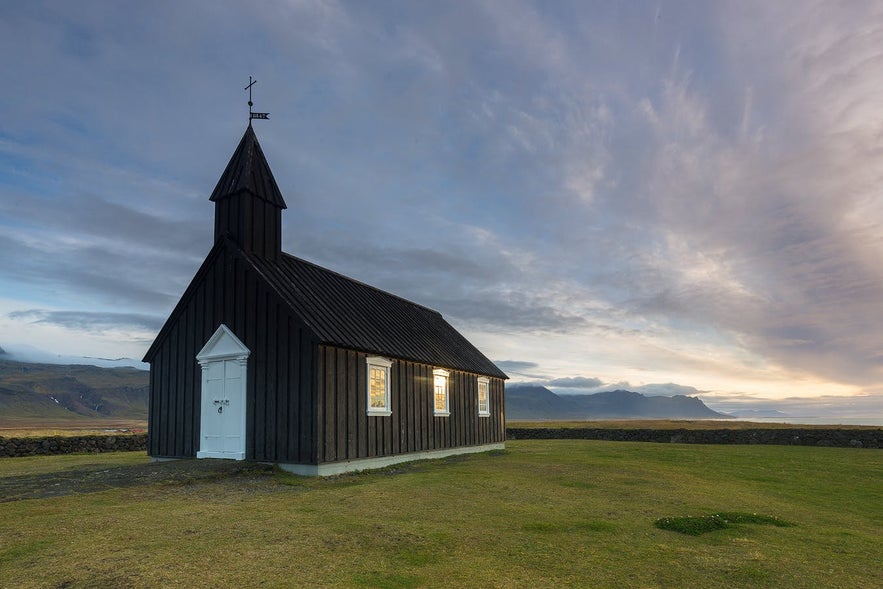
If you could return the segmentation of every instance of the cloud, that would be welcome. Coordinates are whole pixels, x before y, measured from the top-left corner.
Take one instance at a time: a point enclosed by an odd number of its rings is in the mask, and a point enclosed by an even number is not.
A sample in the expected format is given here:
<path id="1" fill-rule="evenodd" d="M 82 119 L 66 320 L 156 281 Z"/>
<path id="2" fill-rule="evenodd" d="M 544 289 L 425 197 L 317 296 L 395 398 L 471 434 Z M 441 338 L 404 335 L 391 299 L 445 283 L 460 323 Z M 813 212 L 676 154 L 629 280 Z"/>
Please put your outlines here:
<path id="1" fill-rule="evenodd" d="M 702 399 L 710 408 L 735 415 L 746 414 L 750 415 L 756 412 L 767 413 L 778 412 L 782 418 L 846 419 L 852 422 L 873 424 L 883 412 L 883 395 L 877 394 L 846 396 L 838 396 L 826 395 L 814 397 L 801 397 L 797 396 L 780 399 L 774 399 L 735 393 L 726 393 L 713 395 L 703 395 Z"/>
<path id="2" fill-rule="evenodd" d="M 538 364 L 534 362 L 510 360 L 498 360 L 494 363 L 503 370 L 506 371 L 523 371 L 538 368 Z"/>
<path id="3" fill-rule="evenodd" d="M 745 352 L 797 373 L 866 386 L 879 382 L 883 375 L 877 358 L 882 347 L 879 300 L 883 300 L 883 273 L 870 260 L 881 253 L 882 202 L 876 187 L 881 172 L 873 126 L 857 125 L 854 110 L 866 113 L 864 120 L 876 120 L 879 107 L 866 90 L 866 80 L 878 78 L 883 52 L 868 42 L 879 28 L 879 19 L 864 23 L 861 9 L 852 14 L 861 33 L 848 26 L 831 26 L 851 20 L 842 14 L 817 19 L 798 18 L 800 25 L 772 43 L 764 42 L 765 26 L 749 29 L 758 15 L 753 10 L 742 16 L 747 20 L 725 31 L 730 42 L 720 70 L 722 76 L 734 76 L 715 88 L 700 73 L 708 65 L 680 50 L 658 90 L 637 101 L 628 124 L 643 129 L 644 145 L 632 156 L 611 143 L 617 166 L 643 170 L 628 193 L 613 187 L 595 193 L 592 210 L 623 238 L 617 247 L 606 247 L 607 260 L 600 263 L 609 302 L 633 316 L 662 322 L 684 343 L 716 333 L 711 339 L 734 339 Z M 741 84 L 741 116 L 731 117 L 718 106 L 722 91 Z M 774 92 L 758 92 L 759 81 L 751 78 L 753 72 L 780 77 Z M 844 105 L 843 118 L 820 113 L 832 104 Z M 681 344 L 675 338 L 658 342 L 675 352 Z M 770 22 L 787 18 L 775 9 Z M 848 64 L 849 76 L 841 76 L 842 63 Z M 799 59 L 777 59 L 787 53 Z M 622 107 L 612 109 L 622 119 Z"/>
<path id="4" fill-rule="evenodd" d="M 123 250 L 71 240 L 47 244 L 38 239 L 0 236 L 0 246 L 6 255 L 0 257 L 0 271 L 4 274 L 11 293 L 30 293 L 36 291 L 40 300 L 58 306 L 64 302 L 58 293 L 68 292 L 67 298 L 92 305 L 119 305 L 145 308 L 155 311 L 172 305 L 200 263 L 195 260 L 189 260 L 172 254 L 160 255 L 134 250 Z"/>
<path id="5" fill-rule="evenodd" d="M 35 309 L 29 309 L 10 312 L 6 315 L 11 319 L 24 320 L 46 324 L 56 325 L 70 330 L 98 333 L 125 328 L 131 328 L 151 332 L 158 332 L 164 321 L 161 317 L 130 313 L 97 312 L 77 311 L 58 311 Z"/>
<path id="6" fill-rule="evenodd" d="M 539 364 L 528 361 L 506 360 L 494 360 L 494 363 L 510 377 L 514 381 L 522 381 L 523 379 L 534 380 L 541 380 L 547 377 L 541 370 Z"/>
<path id="7" fill-rule="evenodd" d="M 695 5 L 542 3 L 521 1 L 499 4 L 385 6 L 328 2 L 269 2 L 258 12 L 231 1 L 208 13 L 193 4 L 176 7 L 176 19 L 150 3 L 127 9 L 23 2 L 7 9 L 0 25 L 0 62 L 17 92 L 0 96 L 5 119 L 0 141 L 0 281 L 29 307 L 151 317 L 169 312 L 212 244 L 212 208 L 207 199 L 245 126 L 242 71 L 257 77 L 255 104 L 273 118 L 257 132 L 289 207 L 283 217 L 285 250 L 439 310 L 453 322 L 493 344 L 485 353 L 537 363 L 527 371 L 547 380 L 588 373 L 605 382 L 694 382 L 699 389 L 741 389 L 798 382 L 871 389 L 883 382 L 883 269 L 883 200 L 879 194 L 881 109 L 875 88 L 883 66 L 883 13 L 874 3 L 812 4 L 797 12 L 789 5 L 753 2 Z"/>
<path id="8" fill-rule="evenodd" d="M 649 384 L 636 386 L 628 389 L 649 396 L 675 396 L 679 395 L 688 396 L 697 396 L 703 392 L 694 387 L 672 383 L 659 383 L 657 384 Z"/>
<path id="9" fill-rule="evenodd" d="M 127 366 L 149 371 L 149 364 L 143 363 L 139 359 L 117 356 L 106 358 L 53 353 L 48 352 L 43 349 L 34 346 L 23 344 L 15 344 L 8 346 L 7 353 L 3 358 L 20 362 L 58 364 L 91 365 L 110 368 Z"/>
<path id="10" fill-rule="evenodd" d="M 603 383 L 600 379 L 587 377 L 566 377 L 549 380 L 546 386 L 562 388 L 571 388 L 590 389 L 597 388 L 603 385 Z"/>

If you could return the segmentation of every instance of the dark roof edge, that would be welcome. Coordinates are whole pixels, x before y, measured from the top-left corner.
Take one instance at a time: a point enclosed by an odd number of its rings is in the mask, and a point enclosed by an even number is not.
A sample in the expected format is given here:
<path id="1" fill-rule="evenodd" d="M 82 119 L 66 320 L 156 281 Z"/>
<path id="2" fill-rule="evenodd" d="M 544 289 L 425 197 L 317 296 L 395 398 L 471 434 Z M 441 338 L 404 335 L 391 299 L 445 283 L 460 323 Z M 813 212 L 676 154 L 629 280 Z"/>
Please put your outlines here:
<path id="1" fill-rule="evenodd" d="M 237 156 L 246 148 L 246 142 L 249 137 L 255 137 L 250 123 L 227 162 L 212 191 L 209 200 L 213 202 L 225 195 L 224 189 L 224 185 L 229 176 L 232 172 L 235 164 L 239 163 Z"/>
<path id="2" fill-rule="evenodd" d="M 478 374 L 507 380 L 510 378 L 486 356 L 445 319 L 443 314 L 439 311 L 348 276 L 286 252 L 282 252 L 283 255 L 299 262 L 316 268 L 322 272 L 329 273 L 347 281 L 372 290 L 381 294 L 401 301 L 434 314 L 438 317 L 466 342 L 473 350 L 477 354 L 486 360 L 488 364 L 496 369 L 497 374 L 488 372 L 476 372 L 451 366 L 435 365 L 440 368 L 448 368 L 462 372 Z M 392 356 L 380 350 L 364 349 L 344 346 L 330 341 L 319 340 L 319 343 L 340 348 L 379 354 L 408 361 L 429 365 L 424 359 Z M 284 293 L 278 293 L 284 298 Z"/>
<path id="3" fill-rule="evenodd" d="M 234 197 L 242 193 L 247 193 L 253 197 L 269 203 L 281 209 L 286 209 L 288 208 L 283 199 L 281 206 L 270 199 L 260 194 L 255 191 L 245 187 L 242 187 L 235 190 L 210 199 L 214 202 L 218 202 L 225 199 Z"/>
<path id="4" fill-rule="evenodd" d="M 242 256 L 261 279 L 288 307 L 290 312 L 294 315 L 312 332 L 313 331 L 296 310 L 292 303 L 290 295 L 286 293 L 285 289 L 279 287 L 275 280 L 271 280 L 255 261 L 253 255 L 245 251 L 233 240 L 225 237 L 225 241 L 229 242 L 229 246 L 234 249 L 236 253 Z M 288 255 L 283 252 L 284 255 Z"/>
<path id="5" fill-rule="evenodd" d="M 283 251 L 283 255 L 319 269 L 320 270 L 332 274 L 350 282 L 354 283 L 380 293 L 387 296 L 392 297 L 425 310 L 429 311 L 443 317 L 439 311 L 390 292 L 348 276 L 315 263 L 288 253 Z"/>
<path id="6" fill-rule="evenodd" d="M 509 380 L 509 377 L 492 362 L 488 359 L 490 364 L 497 368 L 498 374 L 477 371 L 441 364 L 430 363 L 424 360 L 393 355 L 386 352 L 370 349 L 346 346 L 334 342 L 318 339 L 317 344 L 350 351 L 372 354 L 395 360 L 415 363 L 449 370 L 467 374 L 472 374 L 505 380 Z"/>

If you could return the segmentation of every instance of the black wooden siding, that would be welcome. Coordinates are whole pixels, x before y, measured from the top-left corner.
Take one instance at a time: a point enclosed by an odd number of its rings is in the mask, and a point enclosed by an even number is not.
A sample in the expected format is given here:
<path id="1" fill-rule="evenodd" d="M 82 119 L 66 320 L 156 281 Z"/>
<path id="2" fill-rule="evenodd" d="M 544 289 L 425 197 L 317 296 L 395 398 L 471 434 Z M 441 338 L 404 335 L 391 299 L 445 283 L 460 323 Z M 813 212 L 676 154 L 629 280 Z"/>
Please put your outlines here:
<path id="1" fill-rule="evenodd" d="M 435 366 L 394 359 L 390 371 L 390 416 L 367 416 L 366 353 L 321 344 L 318 348 L 317 372 L 318 376 L 318 463 L 324 463 L 504 442 L 505 438 L 503 380 L 498 378 L 489 378 L 490 417 L 478 416 L 477 379 L 479 375 L 449 369 L 449 417 L 436 417 L 433 413 L 433 370 Z"/>
<path id="2" fill-rule="evenodd" d="M 216 201 L 215 222 L 215 235 L 216 241 L 227 235 L 234 239 L 242 249 L 268 259 L 277 259 L 281 254 L 281 216 L 279 208 L 263 200 L 255 198 L 244 192 Z"/>
<path id="3" fill-rule="evenodd" d="M 201 370 L 195 357 L 221 323 L 225 323 L 250 350 L 247 368 L 246 458 L 287 463 L 313 464 L 494 443 L 505 441 L 502 378 L 489 378 L 491 417 L 477 416 L 477 373 L 395 358 L 390 373 L 392 416 L 368 416 L 366 405 L 366 357 L 373 354 L 318 342 L 318 337 L 301 320 L 263 266 L 255 265 L 254 258 L 223 239 L 211 252 L 148 353 L 151 369 L 148 454 L 159 457 L 193 457 L 199 449 Z M 433 367 L 449 369 L 449 417 L 433 416 Z"/>
<path id="4" fill-rule="evenodd" d="M 247 364 L 246 435 L 246 455 L 249 459 L 296 463 L 316 463 L 316 408 L 314 404 L 316 349 L 311 333 L 291 312 L 288 306 L 259 278 L 251 265 L 220 244 L 208 257 L 173 315 L 174 321 L 164 328 L 159 345 L 152 353 L 149 413 L 148 454 L 159 457 L 194 457 L 199 447 L 201 372 L 196 356 L 221 323 L 226 324 L 251 351 Z"/>

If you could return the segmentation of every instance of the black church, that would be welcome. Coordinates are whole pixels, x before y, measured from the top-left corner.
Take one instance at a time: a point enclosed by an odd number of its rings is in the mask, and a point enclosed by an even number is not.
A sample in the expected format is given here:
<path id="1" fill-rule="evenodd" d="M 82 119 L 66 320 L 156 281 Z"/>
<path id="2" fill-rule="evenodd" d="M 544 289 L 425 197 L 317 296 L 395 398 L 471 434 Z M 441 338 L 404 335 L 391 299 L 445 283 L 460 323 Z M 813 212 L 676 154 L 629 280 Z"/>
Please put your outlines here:
<path id="1" fill-rule="evenodd" d="M 504 404 L 504 373 L 433 310 L 283 252 L 281 248 L 281 214 L 286 205 L 250 123 L 209 199 L 215 203 L 215 243 L 144 357 L 150 368 L 148 455 L 156 459 L 217 458 L 271 462 L 298 474 L 323 475 L 384 466 L 397 462 L 502 448 L 505 441 Z"/>

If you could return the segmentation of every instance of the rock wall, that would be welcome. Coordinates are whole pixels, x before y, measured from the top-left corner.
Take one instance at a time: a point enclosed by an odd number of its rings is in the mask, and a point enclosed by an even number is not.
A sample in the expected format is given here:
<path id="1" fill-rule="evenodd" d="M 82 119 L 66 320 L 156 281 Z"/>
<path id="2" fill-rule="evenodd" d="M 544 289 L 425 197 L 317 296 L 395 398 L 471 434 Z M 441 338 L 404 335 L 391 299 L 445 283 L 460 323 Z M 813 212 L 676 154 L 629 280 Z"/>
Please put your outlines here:
<path id="1" fill-rule="evenodd" d="M 755 444 L 821 446 L 867 448 L 883 448 L 883 429 L 804 429 L 798 428 L 776 429 L 756 429 L 736 430 L 726 429 L 704 430 L 677 429 L 667 430 L 639 429 L 566 428 L 507 428 L 507 436 L 508 440 L 523 439 L 590 439 L 595 440 L 701 444 Z"/>
<path id="2" fill-rule="evenodd" d="M 109 436 L 98 435 L 80 436 L 61 436 L 43 437 L 9 438 L 0 437 L 0 457 L 17 457 L 39 455 L 107 452 L 128 451 L 146 451 L 147 433 Z"/>
<path id="3" fill-rule="evenodd" d="M 634 429 L 574 428 L 507 428 L 508 440 L 577 439 L 670 443 L 705 444 L 755 444 L 820 446 L 866 448 L 883 448 L 883 429 L 803 429 L 799 428 L 730 430 L 726 429 L 706 430 L 674 429 L 668 430 Z M 66 436 L 11 438 L 0 437 L 0 457 L 15 457 L 41 455 L 130 451 L 146 451 L 147 433 L 110 436 Z"/>

